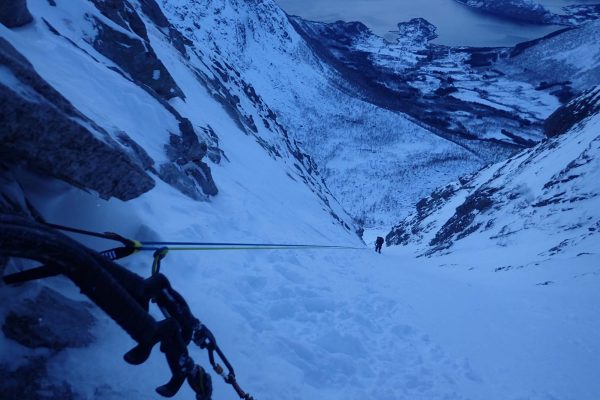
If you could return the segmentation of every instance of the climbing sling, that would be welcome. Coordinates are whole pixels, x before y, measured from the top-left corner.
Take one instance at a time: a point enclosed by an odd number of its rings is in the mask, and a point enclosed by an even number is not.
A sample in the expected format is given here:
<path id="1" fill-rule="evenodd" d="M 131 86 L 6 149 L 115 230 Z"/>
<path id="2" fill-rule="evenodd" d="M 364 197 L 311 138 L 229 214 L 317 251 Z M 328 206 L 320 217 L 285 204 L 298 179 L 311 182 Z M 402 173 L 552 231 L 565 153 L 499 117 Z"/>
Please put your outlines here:
<path id="1" fill-rule="evenodd" d="M 298 244 L 228 243 L 194 242 L 143 242 L 129 239 L 112 232 L 99 233 L 40 221 L 36 222 L 15 216 L 0 214 L 0 254 L 31 259 L 41 262 L 41 266 L 2 277 L 5 283 L 12 284 L 64 274 L 81 288 L 82 293 L 86 295 L 121 326 L 139 344 L 124 355 L 125 361 L 136 365 L 145 362 L 155 344 L 160 342 L 173 376 L 170 381 L 156 389 L 159 394 L 168 397 L 175 395 L 185 380 L 196 394 L 197 400 L 209 400 L 212 392 L 212 384 L 210 378 L 199 365 L 195 364 L 187 352 L 187 345 L 191 341 L 208 352 L 209 361 L 215 372 L 231 385 L 242 400 L 253 400 L 252 396 L 244 392 L 239 386 L 232 366 L 218 345 L 212 332 L 192 315 L 183 297 L 172 288 L 167 278 L 160 273 L 161 262 L 170 251 L 276 250 L 341 249 L 365 250 L 363 248 Z M 154 251 L 150 278 L 145 279 L 113 262 L 141 251 Z M 87 248 L 55 230 L 60 230 L 120 242 L 122 246 L 98 252 Z M 148 301 L 156 303 L 165 317 L 164 321 L 156 322 L 148 313 Z M 224 365 L 227 371 L 215 360 L 217 356 Z"/>
<path id="2" fill-rule="evenodd" d="M 172 376 L 170 381 L 156 389 L 159 394 L 168 397 L 174 396 L 186 380 L 196 395 L 196 400 L 210 400 L 212 392 L 211 378 L 187 353 L 187 344 L 191 341 L 209 352 L 209 360 L 212 366 L 234 389 L 241 399 L 252 400 L 252 396 L 244 392 L 238 384 L 233 368 L 218 346 L 213 334 L 197 319 L 193 316 L 182 296 L 172 289 L 167 278 L 159 273 L 160 261 L 167 252 L 155 251 L 155 272 L 150 278 L 145 279 L 113 262 L 112 258 L 124 256 L 128 252 L 134 253 L 139 246 L 135 242 L 109 234 L 99 234 L 103 237 L 123 242 L 125 250 L 112 249 L 104 254 L 93 251 L 49 227 L 18 216 L 0 214 L 0 255 L 24 258 L 41 262 L 42 266 L 3 277 L 5 282 L 11 284 L 62 274 L 74 282 L 88 298 L 96 304 L 139 344 L 125 355 L 125 360 L 132 364 L 141 364 L 146 360 L 155 344 L 160 343 L 161 351 L 165 353 Z M 156 321 L 148 312 L 148 301 L 155 301 L 165 316 L 165 321 Z M 227 374 L 215 360 L 215 352 L 227 368 Z"/>

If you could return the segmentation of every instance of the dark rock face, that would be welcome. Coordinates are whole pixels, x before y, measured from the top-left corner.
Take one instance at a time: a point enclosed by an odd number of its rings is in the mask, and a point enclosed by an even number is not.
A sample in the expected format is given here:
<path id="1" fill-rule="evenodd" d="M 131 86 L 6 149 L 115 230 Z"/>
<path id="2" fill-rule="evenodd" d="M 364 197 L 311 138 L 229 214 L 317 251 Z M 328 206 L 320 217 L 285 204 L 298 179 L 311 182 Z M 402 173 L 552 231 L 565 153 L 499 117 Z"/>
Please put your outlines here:
<path id="1" fill-rule="evenodd" d="M 95 23 L 99 33 L 94 40 L 93 45 L 95 49 L 118 65 L 134 79 L 153 91 L 162 98 L 167 100 L 176 97 L 184 98 L 183 93 L 161 61 L 159 60 L 150 43 L 144 22 L 129 3 L 122 0 L 95 0 L 93 4 L 107 17 L 126 30 L 130 31 L 139 38 L 134 38 L 116 30 L 95 17 Z M 162 24 L 166 23 L 156 9 L 146 2 L 145 9 Z"/>
<path id="2" fill-rule="evenodd" d="M 66 382 L 56 382 L 48 379 L 48 373 L 46 364 L 47 360 L 41 357 L 30 359 L 29 363 L 12 371 L 6 366 L 0 365 L 0 375 L 3 379 L 0 380 L 0 398 L 5 399 L 52 400 L 58 399 L 65 400 L 76 400 L 82 398 L 75 394 L 70 385 Z"/>
<path id="3" fill-rule="evenodd" d="M 193 169 L 190 174 L 200 186 L 206 195 L 214 196 L 218 194 L 218 189 L 215 184 L 213 179 L 210 167 L 206 163 L 200 162 L 197 164 L 198 168 Z"/>
<path id="4" fill-rule="evenodd" d="M 157 26 L 161 28 L 166 28 L 169 32 L 168 37 L 175 48 L 183 55 L 188 55 L 185 46 L 186 40 L 180 32 L 172 26 L 158 5 L 154 0 L 141 0 L 140 2 L 143 13 Z"/>
<path id="5" fill-rule="evenodd" d="M 449 199 L 459 190 L 461 186 L 457 184 L 440 188 L 436 190 L 428 197 L 421 199 L 416 205 L 417 216 L 412 223 L 408 222 L 404 222 L 394 227 L 385 237 L 387 245 L 404 245 L 408 243 L 413 236 L 419 237 L 423 228 L 419 226 L 419 222 L 433 214 Z"/>
<path id="6" fill-rule="evenodd" d="M 7 78 L 0 82 L 0 125 L 2 129 L 0 133 L 0 159 L 5 163 L 11 165 L 21 164 L 31 169 L 66 181 L 78 187 L 94 190 L 103 198 L 116 197 L 122 200 L 128 200 L 138 196 L 154 187 L 154 180 L 143 171 L 146 166 L 132 160 L 112 138 L 100 127 L 76 110 L 66 99 L 43 80 L 35 71 L 29 62 L 6 41 L 0 37 L 0 65 L 8 71 Z"/>
<path id="7" fill-rule="evenodd" d="M 95 319 L 88 309 L 88 303 L 71 300 L 48 288 L 43 288 L 35 299 L 28 299 L 19 304 L 12 306 L 2 326 L 5 336 L 29 348 L 46 348 L 57 351 L 69 347 L 84 347 L 94 342 L 94 337 L 91 332 Z"/>
<path id="8" fill-rule="evenodd" d="M 33 17 L 28 10 L 26 0 L 8 0 L 0 2 L 0 22 L 9 28 L 13 28 L 23 26 L 33 21 Z"/>
<path id="9" fill-rule="evenodd" d="M 207 154 L 207 145 L 199 140 L 192 124 L 178 113 L 167 101 L 174 97 L 185 97 L 152 48 L 146 27 L 149 18 L 185 57 L 186 51 L 183 36 L 172 27 L 154 0 L 141 1 L 141 13 L 126 0 L 97 0 L 93 2 L 103 15 L 123 29 L 117 29 L 96 17 L 89 18 L 96 27 L 97 35 L 89 40 L 91 45 L 118 66 L 115 70 L 145 90 L 164 106 L 180 123 L 180 132 L 174 133 L 170 144 L 166 144 L 166 150 L 173 165 L 169 167 L 160 166 L 156 172 L 153 167 L 154 162 L 143 149 L 124 132 L 117 132 L 111 135 L 81 113 L 37 74 L 27 60 L 6 42 L 2 41 L 0 65 L 7 65 L 12 72 L 11 82 L 0 82 L 0 99 L 3 103 L 0 120 L 4 129 L 0 134 L 3 144 L 0 150 L 1 159 L 10 165 L 24 164 L 31 170 L 44 173 L 66 181 L 76 186 L 97 191 L 102 198 L 116 197 L 122 200 L 132 199 L 154 187 L 154 180 L 144 172 L 148 170 L 157 173 L 159 177 L 195 199 L 203 199 L 218 192 L 209 168 L 201 159 Z M 212 148 L 211 158 L 220 161 L 219 149 Z M 50 31 L 62 37 L 60 32 L 44 20 Z"/>
<path id="10" fill-rule="evenodd" d="M 207 144 L 199 141 L 191 123 L 188 119 L 182 119 L 179 125 L 181 134 L 181 136 L 171 135 L 170 139 L 170 143 L 167 147 L 167 153 L 170 159 L 181 165 L 191 162 L 196 162 L 201 160 L 207 153 Z"/>
<path id="11" fill-rule="evenodd" d="M 214 196 L 218 194 L 218 189 L 212 177 L 211 171 L 209 166 L 203 162 L 194 162 L 188 164 L 180 165 L 176 163 L 165 163 L 160 166 L 159 174 L 162 180 L 176 188 L 187 196 L 197 200 L 206 200 L 208 196 Z M 199 192 L 198 187 L 202 190 L 202 193 Z"/>
<path id="12" fill-rule="evenodd" d="M 180 127 L 181 136 L 171 134 L 170 139 L 170 143 L 165 147 L 171 163 L 161 165 L 159 173 L 161 179 L 177 188 L 185 194 L 195 199 L 202 199 L 206 196 L 214 196 L 218 194 L 218 190 L 212 176 L 210 168 L 207 164 L 202 161 L 208 151 L 208 147 L 206 143 L 199 140 L 190 121 L 182 117 L 179 127 Z M 198 185 L 202 191 L 203 195 L 198 192 Z"/>
<path id="13" fill-rule="evenodd" d="M 144 22 L 133 6 L 127 0 L 93 0 L 94 4 L 102 14 L 133 34 L 128 35 L 118 31 L 95 18 L 98 34 L 92 43 L 95 49 L 119 65 L 134 81 L 157 99 L 179 121 L 180 135 L 171 134 L 170 143 L 165 146 L 167 154 L 172 162 L 161 165 L 158 170 L 159 177 L 188 196 L 198 200 L 205 200 L 207 196 L 215 196 L 218 192 L 208 165 L 200 160 L 207 154 L 207 144 L 200 141 L 190 121 L 179 114 L 167 101 L 175 97 L 185 98 L 183 93 L 152 48 Z M 154 0 L 143 0 L 140 4 L 143 13 L 166 34 L 172 44 L 182 55 L 187 56 L 184 37 L 180 32 L 173 28 Z M 128 143 L 123 143 L 139 154 L 138 148 Z"/>
<path id="14" fill-rule="evenodd" d="M 574 126 L 588 117 L 600 112 L 600 86 L 598 86 L 583 93 L 583 94 L 557 110 L 547 118 L 544 124 L 544 130 L 547 137 L 552 137 L 560 135 L 564 133 Z"/>
<path id="15" fill-rule="evenodd" d="M 492 207 L 494 203 L 492 196 L 500 189 L 496 188 L 488 188 L 486 189 L 480 189 L 476 191 L 465 200 L 463 204 L 456 208 L 456 212 L 444 225 L 436 235 L 430 244 L 432 246 L 449 245 L 454 237 L 458 239 L 462 238 L 475 231 L 480 227 L 478 224 L 473 225 L 476 216 Z"/>

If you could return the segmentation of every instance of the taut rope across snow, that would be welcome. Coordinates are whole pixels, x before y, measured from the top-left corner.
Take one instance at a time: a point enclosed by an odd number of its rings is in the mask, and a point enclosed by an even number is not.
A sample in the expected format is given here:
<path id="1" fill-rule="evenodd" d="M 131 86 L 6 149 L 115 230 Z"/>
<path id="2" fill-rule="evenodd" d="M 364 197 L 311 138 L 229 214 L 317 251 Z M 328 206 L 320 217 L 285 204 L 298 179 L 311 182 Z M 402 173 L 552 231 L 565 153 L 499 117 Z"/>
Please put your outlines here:
<path id="1" fill-rule="evenodd" d="M 328 249 L 333 250 L 366 250 L 366 247 L 355 247 L 336 245 L 301 244 L 259 243 L 206 242 L 166 241 L 141 241 L 129 239 L 112 232 L 107 232 L 101 233 L 55 224 L 39 221 L 44 225 L 59 230 L 115 241 L 122 243 L 125 246 L 101 252 L 101 254 L 112 260 L 120 259 L 139 251 L 156 251 L 166 249 L 169 251 L 227 251 L 250 250 L 307 250 L 311 249 L 324 250 Z"/>

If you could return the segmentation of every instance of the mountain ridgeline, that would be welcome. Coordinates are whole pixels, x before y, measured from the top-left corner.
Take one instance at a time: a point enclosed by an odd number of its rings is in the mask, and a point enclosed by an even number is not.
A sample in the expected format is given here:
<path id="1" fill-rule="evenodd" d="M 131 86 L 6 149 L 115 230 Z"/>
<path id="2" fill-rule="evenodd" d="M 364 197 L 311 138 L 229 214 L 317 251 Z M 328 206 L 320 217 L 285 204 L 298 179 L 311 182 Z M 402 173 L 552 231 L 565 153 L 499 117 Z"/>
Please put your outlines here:
<path id="1" fill-rule="evenodd" d="M 398 24 L 395 42 L 378 37 L 360 22 L 320 23 L 286 15 L 273 1 L 207 0 L 191 2 L 183 0 L 88 0 L 78 6 L 64 2 L 15 3 L 1 8 L 3 69 L 0 78 L 3 100 L 3 162 L 8 170 L 18 164 L 94 191 L 104 198 L 132 199 L 153 188 L 158 178 L 195 200 L 208 200 L 220 193 L 210 168 L 229 160 L 221 145 L 220 121 L 195 105 L 204 93 L 225 112 L 238 129 L 253 137 L 270 157 L 279 161 L 291 178 L 307 186 L 332 218 L 351 232 L 359 228 L 388 226 L 409 213 L 415 203 L 439 187 L 539 143 L 556 124 L 547 118 L 561 106 L 600 81 L 598 21 L 570 23 L 569 29 L 511 48 L 467 48 L 431 44 L 437 29 L 421 17 Z M 137 98 L 132 103 L 114 93 L 99 92 L 102 102 L 76 93 L 77 80 L 83 80 L 96 73 L 86 88 L 114 87 Z M 50 40 L 62 50 L 42 59 L 28 39 Z M 79 71 L 51 69 L 50 64 L 77 64 Z M 46 150 L 41 156 L 31 143 L 43 142 Z M 507 2 L 531 14 L 525 3 Z M 23 32 L 11 28 L 24 26 Z"/>
<path id="2" fill-rule="evenodd" d="M 511 246 L 519 245 L 527 248 L 528 255 L 534 258 L 559 254 L 582 255 L 595 246 L 600 230 L 600 220 L 596 211 L 600 194 L 598 184 L 600 161 L 597 154 L 600 149 L 600 87 L 596 86 L 557 110 L 548 120 L 549 138 L 533 148 L 519 153 L 504 162 L 493 165 L 472 176 L 463 177 L 457 182 L 437 190 L 416 204 L 416 212 L 393 228 L 386 238 L 389 245 L 418 244 L 422 255 L 451 252 L 457 246 L 468 246 L 483 241 L 484 245 Z M 534 231 L 543 236 L 542 240 L 533 242 L 527 239 Z"/>

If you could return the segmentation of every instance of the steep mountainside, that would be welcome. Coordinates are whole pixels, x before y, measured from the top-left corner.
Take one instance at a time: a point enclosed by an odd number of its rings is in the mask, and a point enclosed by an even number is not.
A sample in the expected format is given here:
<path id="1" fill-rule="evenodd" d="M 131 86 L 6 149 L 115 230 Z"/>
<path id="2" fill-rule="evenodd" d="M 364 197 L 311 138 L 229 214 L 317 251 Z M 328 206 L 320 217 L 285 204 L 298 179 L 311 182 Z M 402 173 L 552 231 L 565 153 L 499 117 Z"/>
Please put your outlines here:
<path id="1" fill-rule="evenodd" d="M 540 24 L 559 24 L 561 21 L 560 17 L 549 10 L 540 4 L 533 0 L 496 0 L 492 1 L 470 0 L 454 0 L 460 3 L 486 13 L 505 18 L 524 22 Z"/>
<path id="2" fill-rule="evenodd" d="M 213 70 L 207 67 L 191 45 L 169 22 L 154 1 L 98 1 L 80 2 L 31 2 L 29 8 L 35 19 L 30 25 L 12 31 L 1 25 L 3 53 L 0 83 L 3 97 L 2 120 L 7 129 L 2 130 L 4 163 L 26 164 L 29 169 L 44 172 L 82 187 L 97 191 L 104 197 L 132 198 L 152 188 L 156 176 L 194 199 L 205 200 L 218 194 L 218 183 L 212 179 L 211 167 L 232 161 L 220 147 L 221 136 L 232 131 L 252 135 L 263 149 L 286 169 L 290 178 L 308 186 L 320 200 L 323 210 L 351 232 L 351 222 L 327 188 L 311 160 L 277 122 L 275 114 L 254 95 L 251 86 L 240 83 L 238 92 L 224 88 Z M 45 151 L 40 158 L 38 147 L 44 141 Z M 242 108 L 240 103 L 252 103 L 252 107 Z M 27 115 L 15 120 L 15 115 Z"/>
<path id="3" fill-rule="evenodd" d="M 508 161 L 491 166 L 474 175 L 437 190 L 417 204 L 416 211 L 388 234 L 387 243 L 393 245 L 417 244 L 420 254 L 448 253 L 460 248 L 479 246 L 515 251 L 520 259 L 532 261 L 563 254 L 584 256 L 599 244 L 600 222 L 598 215 L 600 196 L 598 182 L 600 175 L 600 87 L 596 87 L 570 103 L 552 117 L 557 125 L 571 124 L 570 129 L 512 157 Z"/>
<path id="4" fill-rule="evenodd" d="M 499 400 L 596 400 L 600 391 L 597 369 L 600 354 L 598 206 L 598 89 L 552 113 L 544 125 L 551 139 L 461 182 L 418 204 L 426 222 L 409 219 L 425 241 L 439 240 L 432 257 L 414 257 L 435 248 L 417 240 L 376 253 L 356 236 L 351 220 L 326 187 L 319 167 L 356 219 L 365 214 L 373 225 L 399 219 L 416 198 L 506 152 L 528 145 L 505 135 L 501 144 L 483 134 L 474 139 L 424 127 L 422 120 L 376 105 L 355 82 L 296 31 L 272 0 L 16 0 L 0 2 L 0 271 L 2 277 L 40 265 L 11 255 L 31 237 L 8 222 L 17 215 L 99 232 L 114 232 L 141 242 L 170 241 L 301 244 L 292 248 L 222 248 L 216 251 L 171 248 L 160 268 L 175 290 L 185 298 L 194 316 L 210 329 L 235 370 L 238 383 L 256 399 Z M 67 251 L 44 251 L 57 243 L 51 240 L 23 249 L 30 255 L 58 259 L 87 282 L 84 294 L 65 274 L 15 285 L 0 281 L 0 400 L 159 400 L 155 389 L 172 375 L 159 344 L 140 366 L 122 360 L 135 341 L 89 297 L 124 283 L 121 275 L 99 280 L 98 266 Z M 189 356 L 212 375 L 214 400 L 237 400 L 237 394 L 211 369 L 205 348 L 189 343 Z M 528 117 L 540 139 L 538 120 L 551 112 L 555 88 L 534 93 L 524 77 L 523 98 L 540 102 Z M 153 246 L 118 261 L 139 282 L 152 274 Z M 410 48 L 426 42 L 432 32 L 423 20 L 400 27 Z M 151 337 L 150 323 L 169 317 L 151 302 L 137 333 Z M 73 239 L 99 252 L 114 246 L 114 242 L 68 232 Z M 115 290 L 103 300 L 105 312 L 136 301 Z M 493 59 L 507 49 L 487 49 L 470 58 Z M 172 399 L 187 400 L 196 397 L 187 383 Z M 409 67 L 415 62 L 408 50 L 385 68 L 400 60 Z M 472 89 L 479 104 L 493 93 Z M 498 125 L 480 127 L 497 133 Z M 444 196 L 456 203 L 443 205 Z"/>
<path id="5" fill-rule="evenodd" d="M 206 66 L 213 70 L 221 85 L 240 98 L 239 107 L 248 113 L 255 108 L 272 109 L 277 116 L 277 125 L 302 142 L 302 146 L 314 157 L 332 191 L 352 216 L 368 225 L 388 224 L 411 203 L 441 183 L 457 177 L 461 172 L 472 171 L 484 164 L 480 155 L 433 134 L 402 114 L 384 109 L 366 101 L 356 94 L 357 88 L 319 56 L 294 29 L 287 16 L 273 1 L 253 2 L 230 0 L 188 2 L 180 0 L 161 2 L 165 12 L 194 47 Z M 424 173 L 431 178 L 425 182 L 417 178 Z"/>
<path id="6" fill-rule="evenodd" d="M 99 1 L 73 5 L 33 2 L 31 7 L 36 19 L 37 36 L 53 34 L 53 40 L 72 53 L 53 53 L 35 47 L 36 36 L 26 32 L 6 39 L 33 64 L 34 69 L 87 119 L 89 138 L 101 137 L 113 159 L 131 157 L 131 167 L 146 171 L 146 182 L 128 196 L 150 189 L 152 176 L 158 177 L 198 200 L 218 194 L 218 183 L 212 180 L 210 167 L 227 158 L 219 146 L 220 133 L 207 118 L 199 118 L 193 106 L 201 97 L 195 87 L 200 84 L 222 105 L 241 129 L 253 136 L 272 157 L 283 160 L 290 174 L 311 187 L 334 218 L 349 227 L 323 179 L 356 222 L 369 226 L 389 225 L 431 190 L 541 140 L 544 120 L 563 101 L 598 81 L 597 22 L 510 49 L 449 48 L 430 44 L 436 29 L 421 18 L 399 25 L 397 44 L 389 44 L 358 23 L 320 24 L 289 17 L 272 1 L 247 3 L 235 0 L 189 2 L 181 0 L 157 4 L 151 1 L 110 3 Z M 134 82 L 148 100 L 130 109 L 131 122 L 110 123 L 106 115 L 124 101 L 113 94 L 113 100 L 92 108 L 71 84 L 80 71 L 101 65 L 109 80 Z M 65 60 L 82 55 L 86 62 L 60 72 L 43 64 L 44 58 Z M 69 181 L 108 196 L 111 191 L 89 176 Z M 162 136 L 163 145 L 146 146 L 144 135 L 150 131 L 154 137 Z M 53 170 L 40 159 L 28 162 L 31 169 Z M 13 154 L 32 160 L 31 151 L 15 145 Z M 156 121 L 136 117 L 149 113 L 162 116 Z M 99 82 L 87 82 L 86 90 L 96 91 Z M 62 145 L 55 140 L 49 159 Z M 28 129 L 46 138 L 41 129 Z M 65 129 L 79 131 L 81 123 Z M 542 58 L 545 66 L 533 65 Z M 40 121 L 40 115 L 29 119 Z"/>
<path id="7" fill-rule="evenodd" d="M 600 83 L 600 20 L 595 20 L 582 25 L 574 29 L 570 29 L 549 35 L 545 38 L 523 43 L 516 46 L 508 53 L 508 57 L 500 59 L 493 67 L 514 80 L 534 82 L 539 90 L 548 90 L 561 98 L 566 90 L 567 98 L 574 93 L 578 94 Z"/>

